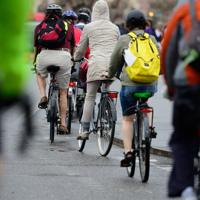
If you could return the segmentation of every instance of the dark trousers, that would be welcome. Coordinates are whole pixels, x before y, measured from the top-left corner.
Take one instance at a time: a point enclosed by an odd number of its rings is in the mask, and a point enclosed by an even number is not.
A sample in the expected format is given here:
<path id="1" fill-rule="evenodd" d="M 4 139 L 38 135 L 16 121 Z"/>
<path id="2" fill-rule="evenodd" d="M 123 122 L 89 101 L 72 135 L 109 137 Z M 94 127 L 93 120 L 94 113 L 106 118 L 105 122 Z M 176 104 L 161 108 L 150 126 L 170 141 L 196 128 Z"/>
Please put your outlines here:
<path id="1" fill-rule="evenodd" d="M 195 86 L 185 87 L 179 87 L 176 89 L 176 93 L 174 101 L 173 119 L 173 123 L 174 131 L 171 137 L 170 142 L 170 146 L 172 151 L 173 161 L 173 166 L 168 185 L 168 197 L 176 197 L 180 196 L 182 192 L 186 187 L 190 186 L 194 187 L 194 158 L 198 151 L 199 147 L 199 141 L 200 119 L 200 85 Z"/>

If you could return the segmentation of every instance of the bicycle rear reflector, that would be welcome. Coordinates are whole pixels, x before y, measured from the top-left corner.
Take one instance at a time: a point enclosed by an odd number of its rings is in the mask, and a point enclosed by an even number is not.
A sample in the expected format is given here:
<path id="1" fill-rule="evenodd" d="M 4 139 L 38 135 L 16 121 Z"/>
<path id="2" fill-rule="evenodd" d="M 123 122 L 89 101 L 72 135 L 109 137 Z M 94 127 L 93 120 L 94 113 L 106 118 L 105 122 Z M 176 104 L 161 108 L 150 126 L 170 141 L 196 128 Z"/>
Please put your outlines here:
<path id="1" fill-rule="evenodd" d="M 145 108 L 141 109 L 141 112 L 144 113 L 151 113 L 152 111 L 152 109 L 150 108 Z"/>
<path id="2" fill-rule="evenodd" d="M 118 92 L 108 92 L 108 96 L 113 99 L 117 99 L 118 97 Z"/>
<path id="3" fill-rule="evenodd" d="M 69 82 L 69 87 L 76 87 L 77 86 L 77 82 Z"/>

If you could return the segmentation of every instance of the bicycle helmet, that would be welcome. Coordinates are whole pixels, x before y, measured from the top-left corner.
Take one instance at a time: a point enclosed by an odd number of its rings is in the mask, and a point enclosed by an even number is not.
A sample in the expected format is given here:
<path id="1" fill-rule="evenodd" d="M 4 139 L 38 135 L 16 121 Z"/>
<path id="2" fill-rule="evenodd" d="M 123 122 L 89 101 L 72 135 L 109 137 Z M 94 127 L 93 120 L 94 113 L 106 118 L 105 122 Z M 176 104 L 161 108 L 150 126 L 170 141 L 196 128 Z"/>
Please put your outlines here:
<path id="1" fill-rule="evenodd" d="M 79 21 L 83 21 L 87 23 L 89 23 L 91 20 L 91 12 L 89 8 L 81 8 L 80 10 L 79 8 L 78 15 L 78 19 Z"/>
<path id="2" fill-rule="evenodd" d="M 78 17 L 76 13 L 72 10 L 66 10 L 68 11 L 64 11 L 63 16 L 64 18 L 69 19 L 75 20 L 79 18 Z"/>
<path id="3" fill-rule="evenodd" d="M 136 28 L 140 28 L 145 29 L 146 23 L 146 19 L 144 15 L 141 11 L 135 9 L 131 11 L 128 15 L 126 21 L 126 25 L 129 29 Z"/>
<path id="4" fill-rule="evenodd" d="M 61 6 L 60 6 L 56 4 L 52 4 L 48 5 L 48 6 L 46 10 L 46 14 L 56 14 L 60 16 L 62 16 L 62 10 Z"/>

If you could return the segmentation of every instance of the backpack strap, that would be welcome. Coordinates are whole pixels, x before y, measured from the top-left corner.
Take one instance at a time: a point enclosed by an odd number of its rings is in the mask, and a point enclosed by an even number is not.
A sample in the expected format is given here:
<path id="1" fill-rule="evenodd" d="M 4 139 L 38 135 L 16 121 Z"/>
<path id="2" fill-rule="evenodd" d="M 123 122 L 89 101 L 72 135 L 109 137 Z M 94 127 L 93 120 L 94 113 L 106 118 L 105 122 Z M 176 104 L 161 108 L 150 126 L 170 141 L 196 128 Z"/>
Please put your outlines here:
<path id="1" fill-rule="evenodd" d="M 136 39 L 137 37 L 136 33 L 132 32 L 129 32 L 128 34 L 132 39 Z"/>
<path id="2" fill-rule="evenodd" d="M 134 32 L 129 32 L 128 35 L 133 39 L 135 39 L 139 36 Z M 146 37 L 144 38 L 149 39 L 150 35 L 149 37 L 149 34 L 144 32 L 143 37 Z"/>

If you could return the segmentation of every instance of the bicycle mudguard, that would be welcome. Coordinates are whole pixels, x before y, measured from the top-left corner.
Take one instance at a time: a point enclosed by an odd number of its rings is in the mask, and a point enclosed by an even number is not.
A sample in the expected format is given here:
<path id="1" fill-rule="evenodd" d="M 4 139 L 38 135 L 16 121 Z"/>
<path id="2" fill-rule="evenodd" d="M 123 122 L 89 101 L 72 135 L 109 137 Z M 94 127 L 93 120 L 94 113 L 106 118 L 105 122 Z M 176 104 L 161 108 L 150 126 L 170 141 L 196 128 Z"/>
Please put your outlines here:
<path id="1" fill-rule="evenodd" d="M 117 120 L 117 115 L 116 108 L 114 104 L 113 100 L 109 99 L 111 98 L 109 96 L 108 100 L 111 107 L 112 117 L 113 115 L 113 121 L 116 122 Z"/>

